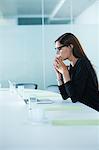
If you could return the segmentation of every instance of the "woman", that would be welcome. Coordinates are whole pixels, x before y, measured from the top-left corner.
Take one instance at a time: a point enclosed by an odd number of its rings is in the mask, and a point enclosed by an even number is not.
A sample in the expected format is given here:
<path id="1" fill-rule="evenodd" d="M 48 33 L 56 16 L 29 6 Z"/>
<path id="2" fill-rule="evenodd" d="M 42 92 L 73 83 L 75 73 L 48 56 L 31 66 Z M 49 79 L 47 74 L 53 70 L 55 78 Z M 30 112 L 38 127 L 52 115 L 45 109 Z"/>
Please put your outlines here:
<path id="1" fill-rule="evenodd" d="M 77 38 L 71 33 L 65 33 L 56 40 L 55 42 L 57 53 L 56 57 L 54 61 L 54 66 L 57 77 L 58 84 L 60 92 L 64 100 L 70 97 L 73 103 L 77 102 L 78 101 L 96 110 L 97 111 L 99 111 L 99 99 L 98 82 L 96 74 L 91 63 L 84 52 Z M 68 59 L 71 63 L 69 67 L 65 65 L 63 61 L 65 60 Z"/>

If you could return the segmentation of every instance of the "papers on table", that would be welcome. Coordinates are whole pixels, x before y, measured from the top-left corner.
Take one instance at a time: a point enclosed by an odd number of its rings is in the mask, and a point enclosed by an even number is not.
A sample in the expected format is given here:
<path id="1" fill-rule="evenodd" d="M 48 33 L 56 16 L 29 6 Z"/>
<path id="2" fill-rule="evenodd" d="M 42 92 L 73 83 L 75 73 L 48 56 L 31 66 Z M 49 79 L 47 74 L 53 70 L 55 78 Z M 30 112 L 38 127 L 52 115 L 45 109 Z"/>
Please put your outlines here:
<path id="1" fill-rule="evenodd" d="M 37 99 L 33 97 L 30 98 L 31 103 L 36 102 L 38 104 L 50 104 L 54 103 L 54 101 L 49 99 Z M 29 103 L 29 99 L 24 99 L 25 103 L 28 104 Z"/>
<path id="2" fill-rule="evenodd" d="M 40 99 L 42 100 L 38 99 L 37 100 L 37 104 L 51 104 L 55 102 L 53 100 L 45 99 Z"/>

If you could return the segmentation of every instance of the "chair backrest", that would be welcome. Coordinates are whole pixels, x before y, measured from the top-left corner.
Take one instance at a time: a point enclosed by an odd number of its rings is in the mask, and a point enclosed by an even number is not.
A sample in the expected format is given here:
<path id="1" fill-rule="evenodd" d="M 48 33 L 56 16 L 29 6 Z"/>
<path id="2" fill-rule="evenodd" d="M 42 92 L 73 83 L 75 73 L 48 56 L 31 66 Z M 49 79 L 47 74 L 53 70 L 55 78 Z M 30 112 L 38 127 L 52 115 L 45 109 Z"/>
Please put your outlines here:
<path id="1" fill-rule="evenodd" d="M 58 93 L 60 93 L 59 90 L 58 85 L 50 85 L 48 86 L 47 86 L 46 90 Z"/>
<path id="2" fill-rule="evenodd" d="M 37 89 L 38 85 L 34 83 L 17 83 L 16 86 L 17 89 L 19 86 L 23 86 L 24 88 L 33 89 Z"/>

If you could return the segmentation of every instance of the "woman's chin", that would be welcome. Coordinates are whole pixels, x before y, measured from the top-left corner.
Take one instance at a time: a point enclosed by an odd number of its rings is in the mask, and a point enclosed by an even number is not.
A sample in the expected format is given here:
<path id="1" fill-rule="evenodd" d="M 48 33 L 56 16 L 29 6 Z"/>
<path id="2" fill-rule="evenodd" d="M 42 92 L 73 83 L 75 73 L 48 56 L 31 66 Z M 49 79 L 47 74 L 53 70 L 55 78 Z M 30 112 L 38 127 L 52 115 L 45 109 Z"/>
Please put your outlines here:
<path id="1" fill-rule="evenodd" d="M 60 55 L 61 59 L 64 60 L 64 57 Z"/>

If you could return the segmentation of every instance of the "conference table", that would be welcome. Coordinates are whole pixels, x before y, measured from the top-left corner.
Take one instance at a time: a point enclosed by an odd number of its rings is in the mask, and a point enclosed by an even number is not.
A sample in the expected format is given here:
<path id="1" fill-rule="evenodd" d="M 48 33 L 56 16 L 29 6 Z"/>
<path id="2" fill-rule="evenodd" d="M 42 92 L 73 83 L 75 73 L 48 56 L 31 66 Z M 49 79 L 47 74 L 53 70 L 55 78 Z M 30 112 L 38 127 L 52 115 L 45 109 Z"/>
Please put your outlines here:
<path id="1" fill-rule="evenodd" d="M 99 150 L 99 112 L 96 111 L 80 103 L 72 103 L 70 99 L 63 100 L 60 94 L 43 90 L 23 89 L 15 89 L 1 88 L 0 91 L 0 150 Z M 27 105 L 25 102 L 27 99 Z"/>

